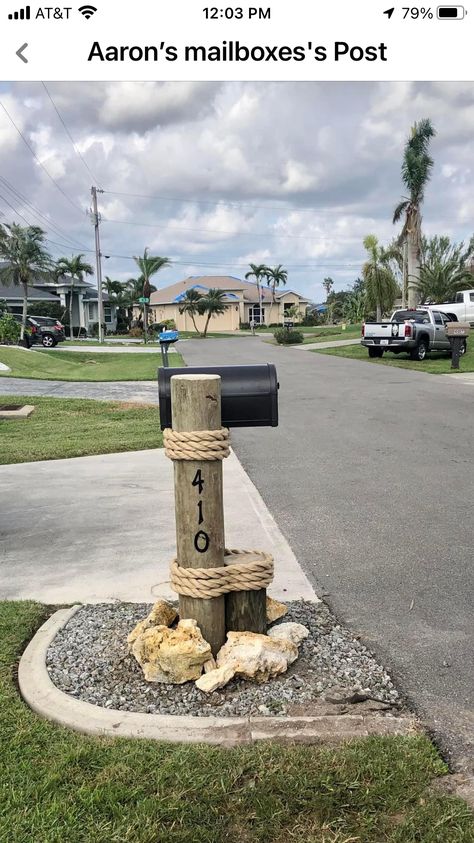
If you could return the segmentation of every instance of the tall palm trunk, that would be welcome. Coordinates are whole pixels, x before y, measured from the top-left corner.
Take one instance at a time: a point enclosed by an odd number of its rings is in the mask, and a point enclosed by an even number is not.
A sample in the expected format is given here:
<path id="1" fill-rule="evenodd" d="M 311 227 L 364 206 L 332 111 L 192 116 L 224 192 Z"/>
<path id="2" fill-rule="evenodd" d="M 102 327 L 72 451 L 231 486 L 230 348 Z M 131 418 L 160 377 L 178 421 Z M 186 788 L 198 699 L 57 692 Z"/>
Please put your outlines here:
<path id="1" fill-rule="evenodd" d="M 263 323 L 262 322 L 262 305 L 261 296 L 260 283 L 258 278 L 256 279 L 257 293 L 259 308 L 259 324 Z"/>
<path id="2" fill-rule="evenodd" d="M 195 330 L 197 334 L 201 334 L 200 333 L 197 327 L 194 314 L 191 313 L 190 316 Z"/>
<path id="3" fill-rule="evenodd" d="M 69 304 L 69 310 L 70 332 L 70 340 L 74 340 L 73 325 L 72 319 L 73 305 L 73 295 L 74 287 L 72 283 L 71 284 Z"/>
<path id="4" fill-rule="evenodd" d="M 23 299 L 22 318 L 20 338 L 23 342 L 25 335 L 26 329 L 27 315 L 28 293 L 28 285 L 26 282 L 22 282 L 23 290 Z"/>
<path id="5" fill-rule="evenodd" d="M 382 311 L 381 306 L 379 301 L 377 301 L 376 310 L 376 322 L 381 322 L 382 318 Z"/>
<path id="6" fill-rule="evenodd" d="M 212 315 L 210 311 L 207 316 L 207 317 L 203 334 L 201 335 L 204 337 L 206 337 L 211 316 Z"/>
<path id="7" fill-rule="evenodd" d="M 416 308 L 419 302 L 419 291 L 418 287 L 420 279 L 420 223 L 419 212 L 413 211 L 408 215 L 407 224 L 407 265 L 408 279 L 407 302 L 408 308 Z"/>

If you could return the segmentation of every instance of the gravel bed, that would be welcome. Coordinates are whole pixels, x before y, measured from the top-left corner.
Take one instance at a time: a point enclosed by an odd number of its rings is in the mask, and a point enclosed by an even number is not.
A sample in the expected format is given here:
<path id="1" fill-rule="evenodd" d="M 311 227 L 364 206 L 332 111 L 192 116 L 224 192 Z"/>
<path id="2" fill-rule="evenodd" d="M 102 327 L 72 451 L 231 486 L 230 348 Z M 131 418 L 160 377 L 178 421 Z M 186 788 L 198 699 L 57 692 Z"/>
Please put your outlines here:
<path id="1" fill-rule="evenodd" d="M 150 684 L 144 680 L 140 667 L 127 650 L 126 638 L 137 622 L 149 613 L 151 606 L 147 604 L 103 604 L 83 606 L 58 634 L 50 646 L 47 656 L 47 669 L 54 684 L 67 693 L 77 698 L 102 707 L 146 713 L 204 716 L 284 715 L 296 708 L 301 713 L 326 697 L 341 695 L 341 690 L 350 696 L 357 689 L 362 690 L 367 698 L 392 705 L 399 705 L 399 696 L 388 674 L 367 649 L 334 619 L 326 605 L 295 601 L 288 604 L 288 614 L 279 622 L 292 621 L 304 624 L 310 631 L 310 636 L 299 646 L 299 658 L 285 674 L 261 684 L 239 679 L 232 680 L 226 687 L 206 696 L 191 683 L 182 685 Z"/>

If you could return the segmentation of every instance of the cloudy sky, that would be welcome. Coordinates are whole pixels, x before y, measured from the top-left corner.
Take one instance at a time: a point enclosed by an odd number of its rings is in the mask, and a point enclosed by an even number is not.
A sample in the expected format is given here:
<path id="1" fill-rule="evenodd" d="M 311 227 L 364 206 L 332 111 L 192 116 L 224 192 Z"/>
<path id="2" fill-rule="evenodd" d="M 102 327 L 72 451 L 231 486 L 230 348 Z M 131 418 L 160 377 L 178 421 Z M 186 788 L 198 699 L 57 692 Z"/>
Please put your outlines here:
<path id="1" fill-rule="evenodd" d="M 424 225 L 427 234 L 446 233 L 457 239 L 467 239 L 474 232 L 474 89 L 472 83 L 47 83 L 0 83 L 0 99 L 17 128 L 0 107 L 0 220 L 43 224 L 54 257 L 85 250 L 93 261 L 93 230 L 88 215 L 92 179 L 107 192 L 100 196 L 103 253 L 112 257 L 104 261 L 104 274 L 123 280 L 136 274 L 132 257 L 148 246 L 154 253 L 171 257 L 174 264 L 159 275 L 158 287 L 191 275 L 210 274 L 244 275 L 250 261 L 284 265 L 289 271 L 289 286 L 317 301 L 325 300 L 321 281 L 330 274 L 337 289 L 344 289 L 359 275 L 364 255 L 361 239 L 370 232 L 387 242 L 398 231 L 391 223 L 393 208 L 403 193 L 400 172 L 403 145 L 412 122 L 430 116 L 438 133 L 432 146 L 435 168 L 424 205 Z"/>

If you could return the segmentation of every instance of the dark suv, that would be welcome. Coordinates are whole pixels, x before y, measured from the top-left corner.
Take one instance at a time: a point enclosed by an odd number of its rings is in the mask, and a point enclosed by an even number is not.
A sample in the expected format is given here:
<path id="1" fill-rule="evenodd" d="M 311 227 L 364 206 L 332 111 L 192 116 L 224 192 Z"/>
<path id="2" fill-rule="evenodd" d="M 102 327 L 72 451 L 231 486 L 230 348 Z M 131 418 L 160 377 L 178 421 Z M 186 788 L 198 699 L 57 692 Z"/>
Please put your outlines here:
<path id="1" fill-rule="evenodd" d="M 58 342 L 62 342 L 66 339 L 63 325 L 58 320 L 51 317 L 35 316 L 27 316 L 27 331 L 25 337 L 25 344 L 28 343 L 28 347 L 34 344 L 41 344 L 48 349 L 56 346 Z M 21 324 L 22 319 L 21 315 L 14 314 L 14 318 Z"/>

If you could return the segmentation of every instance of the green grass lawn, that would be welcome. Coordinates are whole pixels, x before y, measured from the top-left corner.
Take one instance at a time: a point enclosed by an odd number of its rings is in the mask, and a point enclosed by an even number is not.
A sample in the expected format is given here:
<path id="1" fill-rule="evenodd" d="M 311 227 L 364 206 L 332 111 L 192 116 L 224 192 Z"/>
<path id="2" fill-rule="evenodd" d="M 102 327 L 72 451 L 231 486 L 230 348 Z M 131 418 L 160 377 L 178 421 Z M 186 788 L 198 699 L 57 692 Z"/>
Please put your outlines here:
<path id="1" fill-rule="evenodd" d="M 355 345 L 353 346 L 319 350 L 313 349 L 314 353 L 330 355 L 362 360 L 379 365 L 392 366 L 435 374 L 448 374 L 454 372 L 451 368 L 451 359 L 443 352 L 431 352 L 424 361 L 420 362 L 410 360 L 407 355 L 384 354 L 383 358 L 369 358 L 367 348 Z M 474 372 L 474 348 L 470 348 L 460 360 L 460 372 Z"/>
<path id="2" fill-rule="evenodd" d="M 162 355 L 155 352 L 149 354 L 104 353 L 64 351 L 23 350 L 12 347 L 0 346 L 0 361 L 10 367 L 11 373 L 0 372 L 0 376 L 69 381 L 92 381 L 155 380 L 158 367 L 162 365 Z M 182 357 L 177 353 L 169 354 L 170 366 L 184 366 Z"/>
<path id="3" fill-rule="evenodd" d="M 303 344 L 319 343 L 343 340 L 350 340 L 360 338 L 361 334 L 361 325 L 348 325 L 344 331 L 340 326 L 323 326 L 311 327 L 295 325 L 294 330 L 301 331 L 304 335 Z M 266 341 L 272 344 L 276 344 L 276 341 L 267 339 Z M 270 329 L 272 333 L 275 329 Z"/>
<path id="4" fill-rule="evenodd" d="M 10 404 L 33 404 L 36 410 L 27 420 L 0 420 L 0 465 L 16 463 L 154 448 L 162 446 L 162 436 L 160 427 L 158 407 L 133 403 L 105 402 L 93 400 L 6 396 L 0 401 Z"/>
<path id="5" fill-rule="evenodd" d="M 468 806 L 456 799 L 432 794 L 427 788 L 431 780 L 447 771 L 427 738 L 421 737 L 358 740 L 341 748 L 285 747 L 267 743 L 231 750 L 202 746 L 172 745 L 140 740 L 89 738 L 41 720 L 21 701 L 15 682 L 17 660 L 25 644 L 50 612 L 43 606 L 29 602 L 0 602 L 0 732 L 2 739 L 0 774 L 0 842 L 9 843 L 292 843 L 472 843 L 474 830 Z"/>

